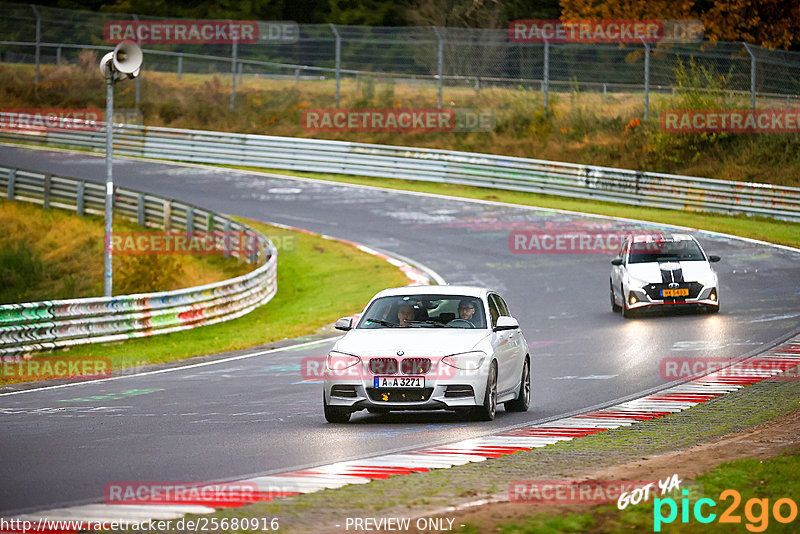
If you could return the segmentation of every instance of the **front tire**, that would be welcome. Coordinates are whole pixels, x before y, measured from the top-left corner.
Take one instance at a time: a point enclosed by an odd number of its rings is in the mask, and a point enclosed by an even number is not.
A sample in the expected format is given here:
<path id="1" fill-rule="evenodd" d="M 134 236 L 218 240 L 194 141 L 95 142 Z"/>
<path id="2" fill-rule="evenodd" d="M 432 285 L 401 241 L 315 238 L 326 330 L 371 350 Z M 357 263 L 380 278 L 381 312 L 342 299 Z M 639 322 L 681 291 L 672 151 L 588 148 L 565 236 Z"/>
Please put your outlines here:
<path id="1" fill-rule="evenodd" d="M 351 416 L 351 412 L 349 408 L 345 407 L 329 406 L 325 398 L 324 391 L 323 396 L 324 413 L 326 421 L 330 423 L 345 423 L 349 422 Z"/>
<path id="2" fill-rule="evenodd" d="M 526 357 L 523 368 L 522 377 L 519 394 L 516 400 L 509 401 L 504 403 L 505 410 L 511 412 L 525 412 L 529 409 L 531 388 L 530 385 L 530 366 L 529 361 Z"/>
<path id="3" fill-rule="evenodd" d="M 613 286 L 610 281 L 610 294 L 611 308 L 614 313 L 616 313 L 620 312 L 622 308 L 617 304 L 616 303 L 614 295 Z"/>
<path id="4" fill-rule="evenodd" d="M 490 421 L 495 420 L 497 403 L 497 369 L 496 364 L 492 361 L 487 382 L 487 386 L 483 405 L 472 409 L 471 413 L 474 420 L 481 421 Z"/>

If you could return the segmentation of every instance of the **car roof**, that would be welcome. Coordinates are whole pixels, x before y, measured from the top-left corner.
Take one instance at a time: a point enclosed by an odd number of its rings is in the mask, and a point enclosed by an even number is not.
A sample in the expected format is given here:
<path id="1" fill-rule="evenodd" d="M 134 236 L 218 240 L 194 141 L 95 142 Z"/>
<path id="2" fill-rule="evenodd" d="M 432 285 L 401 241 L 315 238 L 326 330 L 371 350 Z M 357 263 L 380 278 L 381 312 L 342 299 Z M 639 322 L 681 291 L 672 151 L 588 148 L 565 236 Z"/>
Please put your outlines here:
<path id="1" fill-rule="evenodd" d="M 491 290 L 475 286 L 443 285 L 415 285 L 413 286 L 408 286 L 385 289 L 376 294 L 374 298 L 390 296 L 431 294 L 454 295 L 473 297 L 485 297 Z"/>

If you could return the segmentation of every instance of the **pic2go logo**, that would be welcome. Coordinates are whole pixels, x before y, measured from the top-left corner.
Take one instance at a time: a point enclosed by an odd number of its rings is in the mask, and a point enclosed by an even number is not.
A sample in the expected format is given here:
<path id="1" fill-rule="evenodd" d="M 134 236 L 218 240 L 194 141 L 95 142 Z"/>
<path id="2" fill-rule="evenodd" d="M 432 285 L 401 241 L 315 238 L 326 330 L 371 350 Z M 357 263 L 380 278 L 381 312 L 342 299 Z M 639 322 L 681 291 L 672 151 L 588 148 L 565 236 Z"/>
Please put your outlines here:
<path id="1" fill-rule="evenodd" d="M 770 499 L 766 498 L 751 498 L 744 504 L 744 514 L 747 521 L 745 525 L 746 529 L 751 532 L 763 532 L 768 528 L 770 515 L 770 511 L 775 520 L 780 523 L 787 524 L 795 520 L 798 514 L 797 504 L 790 498 L 781 498 L 775 501 L 770 510 Z M 688 496 L 689 492 L 684 488 L 680 506 L 681 523 L 686 524 L 690 523 L 690 510 L 695 520 L 705 524 L 713 522 L 718 516 L 709 510 L 718 504 L 713 499 L 707 498 L 698 499 L 691 507 Z M 679 508 L 675 500 L 668 498 L 654 498 L 653 528 L 655 532 L 661 532 L 662 524 L 671 524 L 677 519 Z M 741 494 L 736 490 L 729 489 L 720 493 L 719 498 L 722 501 L 732 500 L 731 504 L 719 517 L 718 523 L 742 524 L 742 517 L 735 513 L 742 501 Z M 669 509 L 668 513 L 665 517 L 665 506 Z"/>

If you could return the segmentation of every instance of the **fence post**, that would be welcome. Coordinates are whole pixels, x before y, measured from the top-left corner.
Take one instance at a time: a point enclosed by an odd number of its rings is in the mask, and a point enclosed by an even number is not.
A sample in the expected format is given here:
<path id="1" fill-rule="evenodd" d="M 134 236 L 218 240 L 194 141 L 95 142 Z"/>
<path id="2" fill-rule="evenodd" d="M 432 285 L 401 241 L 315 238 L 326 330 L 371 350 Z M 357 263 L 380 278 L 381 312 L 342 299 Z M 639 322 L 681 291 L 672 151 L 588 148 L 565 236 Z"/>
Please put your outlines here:
<path id="1" fill-rule="evenodd" d="M 82 180 L 77 183 L 76 204 L 76 211 L 78 215 L 83 216 L 85 211 L 85 181 Z"/>
<path id="2" fill-rule="evenodd" d="M 231 223 L 230 219 L 225 218 L 223 225 L 223 254 L 226 258 L 231 256 Z"/>
<path id="3" fill-rule="evenodd" d="M 181 79 L 183 67 L 183 56 L 178 56 L 177 71 L 177 80 L 180 81 Z"/>
<path id="4" fill-rule="evenodd" d="M 16 172 L 18 171 L 15 169 L 10 169 L 8 175 L 7 200 L 14 200 L 15 192 Z"/>
<path id="5" fill-rule="evenodd" d="M 335 99 L 335 107 L 340 108 L 340 89 L 341 67 L 341 37 L 336 27 L 333 23 L 329 23 L 331 29 L 335 37 L 335 76 L 336 80 Z"/>
<path id="6" fill-rule="evenodd" d="M 36 17 L 36 22 L 35 37 L 36 41 L 35 48 L 35 85 L 38 86 L 40 78 L 40 55 L 41 33 L 41 17 L 38 9 L 36 5 L 31 4 L 30 6 L 34 12 Z"/>
<path id="7" fill-rule="evenodd" d="M 743 43 L 751 59 L 750 70 L 750 79 L 751 105 L 751 109 L 755 110 L 756 106 L 756 57 L 747 43 Z"/>
<path id="8" fill-rule="evenodd" d="M 297 68 L 295 70 L 295 85 L 297 85 L 299 84 L 300 74 L 300 70 L 301 69 Z"/>
<path id="9" fill-rule="evenodd" d="M 241 61 L 238 65 L 238 73 L 239 81 L 238 83 L 240 87 L 242 86 L 243 76 L 243 64 Z"/>
<path id="10" fill-rule="evenodd" d="M 235 106 L 236 82 L 236 71 L 237 67 L 236 62 L 238 50 L 238 41 L 234 39 L 232 46 L 232 65 L 231 69 L 232 81 L 231 93 L 230 102 L 230 111 L 233 111 Z"/>
<path id="11" fill-rule="evenodd" d="M 63 47 L 59 46 L 57 48 L 56 60 L 57 66 L 60 66 L 61 65 L 62 55 L 62 48 Z"/>
<path id="12" fill-rule="evenodd" d="M 605 105 L 607 102 L 607 83 L 603 83 L 603 104 Z"/>
<path id="13" fill-rule="evenodd" d="M 545 113 L 547 114 L 549 111 L 549 59 L 550 45 L 548 41 L 545 41 L 544 46 L 543 82 L 544 104 Z"/>
<path id="14" fill-rule="evenodd" d="M 649 117 L 649 106 L 650 100 L 649 96 L 650 68 L 650 44 L 645 43 L 645 90 L 644 98 L 645 102 L 645 110 L 644 117 L 646 121 Z"/>
<path id="15" fill-rule="evenodd" d="M 438 40 L 437 70 L 438 84 L 438 94 L 437 107 L 442 109 L 443 83 L 443 51 L 444 41 L 437 26 L 432 26 Z"/>
<path id="16" fill-rule="evenodd" d="M 139 193 L 137 196 L 137 222 L 140 227 L 145 227 L 146 225 L 145 197 L 143 193 Z"/>

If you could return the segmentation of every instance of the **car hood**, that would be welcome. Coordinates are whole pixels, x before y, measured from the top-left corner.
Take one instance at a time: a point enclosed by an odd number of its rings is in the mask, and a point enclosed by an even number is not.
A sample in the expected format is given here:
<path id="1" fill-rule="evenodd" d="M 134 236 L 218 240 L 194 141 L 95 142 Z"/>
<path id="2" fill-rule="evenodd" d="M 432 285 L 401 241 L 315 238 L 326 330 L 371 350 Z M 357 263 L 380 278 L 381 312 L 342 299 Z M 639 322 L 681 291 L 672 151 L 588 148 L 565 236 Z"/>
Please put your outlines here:
<path id="1" fill-rule="evenodd" d="M 403 351 L 405 356 L 416 356 L 439 357 L 473 350 L 479 342 L 490 335 L 490 331 L 485 329 L 431 328 L 387 328 L 383 329 L 355 329 L 350 331 L 335 344 L 334 350 L 358 356 L 397 356 L 397 351 Z"/>
<path id="2" fill-rule="evenodd" d="M 679 262 L 665 262 L 660 264 L 655 262 L 634 264 L 628 264 L 627 269 L 630 276 L 648 283 L 662 283 L 662 269 L 666 272 L 673 271 L 673 272 L 682 271 L 683 281 L 690 282 L 708 278 L 713 271 L 708 263 L 704 261 L 683 261 Z"/>

